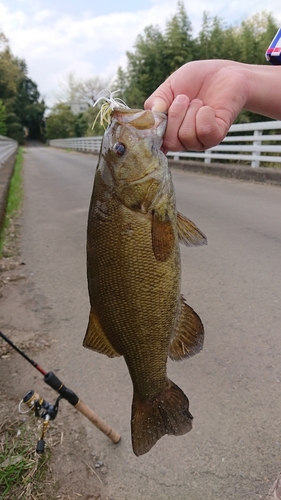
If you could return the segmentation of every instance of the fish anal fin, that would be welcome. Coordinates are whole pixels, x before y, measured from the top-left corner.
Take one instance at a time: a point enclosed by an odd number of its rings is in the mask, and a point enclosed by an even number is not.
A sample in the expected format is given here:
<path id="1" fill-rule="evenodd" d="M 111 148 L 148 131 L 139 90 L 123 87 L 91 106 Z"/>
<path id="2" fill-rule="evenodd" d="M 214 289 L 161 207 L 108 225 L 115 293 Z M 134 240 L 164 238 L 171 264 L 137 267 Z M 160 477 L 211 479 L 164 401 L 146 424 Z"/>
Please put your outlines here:
<path id="1" fill-rule="evenodd" d="M 156 260 L 164 262 L 169 258 L 172 253 L 174 246 L 175 242 L 175 238 L 173 226 L 168 214 L 163 217 L 158 214 L 155 210 L 152 217 L 152 244 L 153 250 Z"/>
<path id="2" fill-rule="evenodd" d="M 189 411 L 189 403 L 188 399 L 180 388 L 168 379 L 167 387 L 159 394 L 154 398 L 145 402 L 141 402 L 135 393 L 133 398 L 131 427 L 132 435 L 132 445 L 134 453 L 138 456 L 147 453 L 156 443 L 160 438 L 166 434 L 171 435 L 182 435 L 188 432 L 192 429 L 192 416 Z"/>
<path id="3" fill-rule="evenodd" d="M 180 310 L 179 317 L 175 329 L 174 335 L 171 340 L 168 353 L 171 359 L 177 361 L 190 357 L 200 352 L 203 347 L 204 337 L 204 328 L 200 318 L 190 306 L 185 301 L 184 297 L 181 295 Z"/>
<path id="4" fill-rule="evenodd" d="M 91 308 L 88 325 L 85 337 L 83 342 L 83 346 L 95 351 L 106 355 L 111 358 L 121 356 L 112 346 L 105 334 L 101 326 L 97 316 L 94 309 Z"/>
<path id="5" fill-rule="evenodd" d="M 178 212 L 177 215 L 177 223 L 178 235 L 180 243 L 184 244 L 187 246 L 199 246 L 207 244 L 207 239 L 203 232 L 190 220 L 182 214 Z"/>

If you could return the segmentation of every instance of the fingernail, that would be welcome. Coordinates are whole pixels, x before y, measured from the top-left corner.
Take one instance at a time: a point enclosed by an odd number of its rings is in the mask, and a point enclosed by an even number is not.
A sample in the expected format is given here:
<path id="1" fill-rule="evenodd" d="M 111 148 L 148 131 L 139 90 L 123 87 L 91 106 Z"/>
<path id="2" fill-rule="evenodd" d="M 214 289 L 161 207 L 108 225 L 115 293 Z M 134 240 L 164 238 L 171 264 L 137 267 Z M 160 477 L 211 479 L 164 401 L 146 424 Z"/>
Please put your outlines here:
<path id="1" fill-rule="evenodd" d="M 164 100 L 160 98 L 156 98 L 153 105 L 151 109 L 153 111 L 159 112 L 163 112 L 167 111 L 167 106 Z"/>

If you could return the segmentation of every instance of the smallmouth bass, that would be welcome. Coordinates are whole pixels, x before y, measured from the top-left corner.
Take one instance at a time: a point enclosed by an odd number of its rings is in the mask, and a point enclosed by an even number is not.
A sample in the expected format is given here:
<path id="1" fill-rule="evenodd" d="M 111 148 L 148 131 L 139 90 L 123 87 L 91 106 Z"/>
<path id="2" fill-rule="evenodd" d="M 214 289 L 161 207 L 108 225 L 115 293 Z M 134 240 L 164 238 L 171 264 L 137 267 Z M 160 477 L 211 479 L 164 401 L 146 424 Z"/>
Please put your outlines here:
<path id="1" fill-rule="evenodd" d="M 166 114 L 149 111 L 117 108 L 112 112 L 110 125 L 105 132 L 99 158 L 89 210 L 87 236 L 87 275 L 91 308 L 88 326 L 83 345 L 110 357 L 124 356 L 134 388 L 131 422 L 132 445 L 134 453 L 138 456 L 148 452 L 164 434 L 182 435 L 191 430 L 193 418 L 189 411 L 189 402 L 183 391 L 168 378 L 166 372 L 167 356 L 176 361 L 191 356 L 202 350 L 204 329 L 199 317 L 180 294 L 180 262 L 179 241 L 189 246 L 206 244 L 206 237 L 192 222 L 176 210 L 175 194 L 167 159 L 160 149 L 167 119 Z"/>

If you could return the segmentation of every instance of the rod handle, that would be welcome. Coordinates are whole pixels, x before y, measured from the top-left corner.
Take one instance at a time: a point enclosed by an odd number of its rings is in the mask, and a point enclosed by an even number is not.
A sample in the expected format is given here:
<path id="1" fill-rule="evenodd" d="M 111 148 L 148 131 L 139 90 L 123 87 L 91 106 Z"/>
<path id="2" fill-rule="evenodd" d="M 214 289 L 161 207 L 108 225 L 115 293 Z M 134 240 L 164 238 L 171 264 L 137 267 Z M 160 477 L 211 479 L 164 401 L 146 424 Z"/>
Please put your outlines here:
<path id="1" fill-rule="evenodd" d="M 79 399 L 78 403 L 74 407 L 80 412 L 87 418 L 114 443 L 116 444 L 120 441 L 121 437 L 115 430 L 111 427 L 102 419 L 91 409 L 81 400 Z"/>

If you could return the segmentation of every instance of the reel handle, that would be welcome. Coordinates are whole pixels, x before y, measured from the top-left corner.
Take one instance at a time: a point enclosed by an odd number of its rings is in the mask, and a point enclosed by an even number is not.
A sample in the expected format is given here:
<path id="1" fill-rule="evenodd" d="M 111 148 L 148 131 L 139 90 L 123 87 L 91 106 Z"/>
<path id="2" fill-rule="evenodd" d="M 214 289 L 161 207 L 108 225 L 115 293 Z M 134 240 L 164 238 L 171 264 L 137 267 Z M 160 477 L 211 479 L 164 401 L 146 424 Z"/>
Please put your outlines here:
<path id="1" fill-rule="evenodd" d="M 81 400 L 79 399 L 78 403 L 74 407 L 79 411 L 87 418 L 115 444 L 116 444 L 120 441 L 121 437 L 119 433 L 118 433 L 102 419 L 92 410 Z"/>
<path id="2" fill-rule="evenodd" d="M 78 397 L 73 391 L 69 389 L 65 386 L 63 384 L 53 372 L 48 372 L 44 377 L 44 382 L 46 383 L 60 394 L 62 398 L 64 398 L 86 417 L 114 443 L 116 444 L 120 441 L 121 437 L 117 432 L 113 429 L 81 400 Z"/>
<path id="3" fill-rule="evenodd" d="M 44 439 L 40 439 L 37 444 L 36 448 L 36 452 L 39 454 L 42 454 L 44 452 L 45 448 L 45 443 Z"/>

